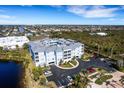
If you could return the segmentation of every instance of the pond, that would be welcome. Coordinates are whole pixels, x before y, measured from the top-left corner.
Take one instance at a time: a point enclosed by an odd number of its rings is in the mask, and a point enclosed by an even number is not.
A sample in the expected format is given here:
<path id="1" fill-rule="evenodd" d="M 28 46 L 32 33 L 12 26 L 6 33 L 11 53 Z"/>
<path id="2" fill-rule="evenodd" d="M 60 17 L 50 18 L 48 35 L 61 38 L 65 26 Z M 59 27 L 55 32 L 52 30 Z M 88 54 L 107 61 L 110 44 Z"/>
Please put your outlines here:
<path id="1" fill-rule="evenodd" d="M 22 74 L 22 65 L 15 62 L 11 62 L 7 61 L 9 62 L 4 62 L 0 61 L 0 88 L 19 88 L 20 86 L 20 84 L 19 84 L 21 80 Z"/>

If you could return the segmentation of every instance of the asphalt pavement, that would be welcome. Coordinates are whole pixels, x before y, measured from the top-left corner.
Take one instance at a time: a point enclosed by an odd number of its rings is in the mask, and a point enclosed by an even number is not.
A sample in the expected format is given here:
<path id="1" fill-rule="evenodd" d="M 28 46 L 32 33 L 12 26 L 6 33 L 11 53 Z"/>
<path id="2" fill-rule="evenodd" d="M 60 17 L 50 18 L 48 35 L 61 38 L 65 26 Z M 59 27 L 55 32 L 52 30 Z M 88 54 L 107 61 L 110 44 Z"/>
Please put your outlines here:
<path id="1" fill-rule="evenodd" d="M 106 62 L 100 60 L 100 58 L 94 59 L 96 58 L 90 58 L 92 59 L 88 62 L 84 62 L 80 59 L 77 59 L 78 63 L 79 61 L 79 66 L 77 68 L 71 69 L 61 69 L 54 65 L 51 65 L 50 67 L 51 69 L 49 70 L 51 70 L 53 75 L 49 77 L 47 77 L 48 81 L 54 81 L 58 87 L 67 86 L 70 82 L 67 78 L 67 76 L 72 76 L 72 77 L 77 74 L 83 69 L 86 69 L 90 67 L 95 67 L 104 69 L 109 72 L 113 72 L 116 70 L 110 66 L 111 65 Z"/>

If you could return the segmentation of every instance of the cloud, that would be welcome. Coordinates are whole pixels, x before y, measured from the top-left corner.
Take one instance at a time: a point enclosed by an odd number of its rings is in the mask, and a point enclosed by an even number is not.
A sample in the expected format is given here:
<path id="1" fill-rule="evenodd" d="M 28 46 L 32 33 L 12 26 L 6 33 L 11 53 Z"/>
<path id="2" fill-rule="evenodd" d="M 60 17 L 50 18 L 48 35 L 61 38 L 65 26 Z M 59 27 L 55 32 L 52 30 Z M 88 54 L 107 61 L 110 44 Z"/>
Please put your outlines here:
<path id="1" fill-rule="evenodd" d="M 5 12 L 5 10 L 0 9 L 0 12 Z"/>
<path id="2" fill-rule="evenodd" d="M 119 19 L 122 21 L 124 21 L 124 19 Z"/>
<path id="3" fill-rule="evenodd" d="M 16 20 L 7 20 L 3 19 L 5 20 L 1 19 L 0 20 L 0 24 L 18 24 L 20 23 Z"/>
<path id="4" fill-rule="evenodd" d="M 101 18 L 112 17 L 116 16 L 115 12 L 120 9 L 118 8 L 107 8 L 103 6 L 97 6 L 99 5 L 95 6 L 68 6 L 67 9 L 68 12 L 75 14 L 79 16 L 81 16 L 87 18 Z"/>
<path id="5" fill-rule="evenodd" d="M 56 8 L 60 13 L 62 11 L 64 7 L 62 6 L 64 5 L 49 5 L 54 8 Z"/>
<path id="6" fill-rule="evenodd" d="M 15 18 L 15 16 L 12 16 L 0 14 L 0 18 L 3 19 L 8 19 Z"/>
<path id="7" fill-rule="evenodd" d="M 124 5 L 119 6 L 123 9 L 124 9 Z"/>
<path id="8" fill-rule="evenodd" d="M 60 8 L 63 6 L 61 5 L 50 5 L 51 7 Z"/>
<path id="9" fill-rule="evenodd" d="M 26 7 L 32 7 L 32 5 L 21 5 L 19 6 Z"/>
<path id="10" fill-rule="evenodd" d="M 107 20 L 111 21 L 115 21 L 115 22 L 119 21 L 120 22 L 124 22 L 124 19 L 122 18 L 110 18 Z"/>
<path id="11" fill-rule="evenodd" d="M 114 18 L 107 19 L 110 21 L 114 21 L 118 19 L 115 18 Z"/>

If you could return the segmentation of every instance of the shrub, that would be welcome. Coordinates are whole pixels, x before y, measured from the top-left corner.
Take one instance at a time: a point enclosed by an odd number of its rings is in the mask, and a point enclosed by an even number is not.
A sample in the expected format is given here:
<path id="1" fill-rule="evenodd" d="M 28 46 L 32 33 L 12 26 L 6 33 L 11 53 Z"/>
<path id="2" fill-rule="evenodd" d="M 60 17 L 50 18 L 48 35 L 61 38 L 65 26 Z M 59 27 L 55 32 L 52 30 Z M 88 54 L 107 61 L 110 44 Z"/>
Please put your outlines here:
<path id="1" fill-rule="evenodd" d="M 46 83 L 46 79 L 45 78 L 41 78 L 40 80 L 40 84 L 43 85 L 47 84 Z"/>
<path id="2" fill-rule="evenodd" d="M 37 67 L 33 69 L 34 80 L 36 81 L 39 80 L 40 74 L 41 76 L 43 72 L 41 67 Z"/>
<path id="3" fill-rule="evenodd" d="M 106 75 L 102 76 L 95 81 L 96 84 L 102 85 L 104 81 L 105 83 L 106 81 L 106 80 L 110 79 L 114 76 L 110 75 Z"/>

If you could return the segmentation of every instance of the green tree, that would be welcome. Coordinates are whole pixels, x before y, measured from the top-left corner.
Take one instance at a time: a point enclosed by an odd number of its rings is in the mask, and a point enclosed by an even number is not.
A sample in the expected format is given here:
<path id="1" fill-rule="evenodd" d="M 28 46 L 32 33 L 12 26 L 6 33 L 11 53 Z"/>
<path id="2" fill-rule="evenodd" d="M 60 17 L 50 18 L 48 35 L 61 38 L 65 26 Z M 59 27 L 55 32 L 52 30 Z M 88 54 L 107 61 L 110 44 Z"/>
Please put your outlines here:
<path id="1" fill-rule="evenodd" d="M 2 52 L 3 51 L 3 47 L 0 47 L 0 52 Z"/>
<path id="2" fill-rule="evenodd" d="M 36 81 L 40 79 L 40 75 L 44 74 L 43 73 L 43 71 L 41 67 L 39 66 L 40 67 L 35 67 L 33 70 L 34 80 Z"/>
<path id="3" fill-rule="evenodd" d="M 121 76 L 121 79 L 119 80 L 122 85 L 124 86 L 124 76 Z"/>
<path id="4" fill-rule="evenodd" d="M 23 47 L 26 51 L 29 47 L 29 46 L 26 42 L 23 46 Z"/>
<path id="5" fill-rule="evenodd" d="M 90 84 L 89 84 L 91 81 L 89 78 L 87 71 L 81 71 L 83 75 L 77 74 L 79 75 L 76 75 L 74 80 L 72 86 L 76 88 L 87 88 L 85 87 L 90 86 Z"/>
<path id="6" fill-rule="evenodd" d="M 17 51 L 19 48 L 19 46 L 17 44 L 16 47 Z"/>

